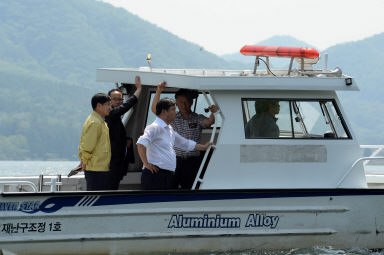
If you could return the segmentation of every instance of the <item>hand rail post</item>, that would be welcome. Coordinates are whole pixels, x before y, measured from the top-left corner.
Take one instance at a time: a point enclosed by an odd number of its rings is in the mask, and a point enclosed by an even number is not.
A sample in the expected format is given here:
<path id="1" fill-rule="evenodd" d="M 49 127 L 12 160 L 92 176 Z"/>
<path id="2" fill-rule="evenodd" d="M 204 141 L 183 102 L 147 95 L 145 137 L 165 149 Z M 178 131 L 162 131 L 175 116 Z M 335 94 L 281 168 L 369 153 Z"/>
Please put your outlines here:
<path id="1" fill-rule="evenodd" d="M 384 160 L 384 157 L 362 157 L 358 159 L 357 159 L 352 165 L 348 171 L 344 174 L 337 184 L 336 187 L 339 188 L 341 184 L 352 171 L 357 164 L 361 161 L 370 160 Z"/>
<path id="2" fill-rule="evenodd" d="M 5 191 L 5 185 L 26 185 L 30 186 L 33 190 L 34 193 L 37 193 L 38 191 L 37 187 L 36 186 L 33 182 L 27 181 L 0 181 L 1 191 L 1 193 L 4 193 Z"/>
<path id="3" fill-rule="evenodd" d="M 56 178 L 51 178 L 51 180 L 52 181 L 43 183 L 46 185 L 50 185 L 51 187 L 50 191 L 52 192 L 56 192 L 57 191 L 57 187 L 58 185 L 62 185 L 62 182 L 58 182 Z"/>
<path id="4" fill-rule="evenodd" d="M 192 186 L 192 190 L 196 189 L 197 183 L 198 182 L 203 183 L 203 179 L 200 178 L 200 175 L 204 166 L 210 150 L 212 148 L 216 148 L 216 146 L 214 145 L 210 145 L 205 152 L 203 159 L 199 168 L 199 170 L 197 174 L 193 184 Z"/>
<path id="5" fill-rule="evenodd" d="M 210 145 L 205 152 L 203 159 L 201 163 L 197 174 L 193 184 L 192 186 L 192 190 L 196 189 L 197 184 L 198 182 L 203 183 L 203 179 L 200 178 L 200 177 L 202 170 L 203 169 L 211 148 L 216 148 L 216 146 L 214 145 Z M 212 132 L 210 140 L 210 142 L 213 142 L 214 140 L 217 128 L 217 116 L 219 113 L 222 118 L 222 116 L 219 108 L 214 114 L 215 118 L 214 126 Z M 202 91 L 203 94 L 209 106 L 213 105 L 212 104 L 211 101 L 208 97 L 205 91 Z M 214 101 L 214 98 L 211 99 Z"/>

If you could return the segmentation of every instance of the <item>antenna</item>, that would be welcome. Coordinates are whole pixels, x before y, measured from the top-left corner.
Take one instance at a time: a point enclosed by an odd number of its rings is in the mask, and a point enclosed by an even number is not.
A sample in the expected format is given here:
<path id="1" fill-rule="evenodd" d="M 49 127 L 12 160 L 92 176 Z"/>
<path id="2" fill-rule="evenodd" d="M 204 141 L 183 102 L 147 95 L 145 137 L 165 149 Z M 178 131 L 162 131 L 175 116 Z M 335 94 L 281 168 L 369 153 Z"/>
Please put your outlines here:
<path id="1" fill-rule="evenodd" d="M 324 57 L 323 60 L 323 70 L 321 71 L 326 72 L 327 72 L 327 68 L 328 58 L 328 53 L 324 53 L 323 56 Z"/>
<path id="2" fill-rule="evenodd" d="M 148 65 L 150 69 L 150 71 L 152 71 L 151 62 L 151 54 L 147 54 L 147 58 L 146 59 L 148 63 Z"/>

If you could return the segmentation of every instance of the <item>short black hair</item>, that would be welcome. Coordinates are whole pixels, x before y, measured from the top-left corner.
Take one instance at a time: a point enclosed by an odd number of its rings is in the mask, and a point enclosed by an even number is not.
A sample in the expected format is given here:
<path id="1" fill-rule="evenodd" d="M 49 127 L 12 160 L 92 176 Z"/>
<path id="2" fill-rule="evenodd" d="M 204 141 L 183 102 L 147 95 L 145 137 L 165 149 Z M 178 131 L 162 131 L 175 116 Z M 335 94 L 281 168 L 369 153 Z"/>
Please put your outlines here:
<path id="1" fill-rule="evenodd" d="M 122 94 L 124 93 L 119 89 L 112 89 L 108 92 L 108 96 L 111 96 L 111 93 L 117 91 L 115 92 L 120 92 Z"/>
<path id="2" fill-rule="evenodd" d="M 175 95 L 175 99 L 177 99 L 178 96 L 184 96 L 188 99 L 191 104 L 193 103 L 193 99 L 197 98 L 198 96 L 198 92 L 197 90 L 193 90 L 181 88 L 181 89 L 178 90 Z"/>
<path id="3" fill-rule="evenodd" d="M 255 101 L 255 107 L 256 113 L 264 113 L 269 111 L 269 106 L 279 102 L 278 100 L 272 99 L 257 99 L 259 100 Z"/>
<path id="4" fill-rule="evenodd" d="M 98 93 L 94 95 L 91 100 L 91 104 L 94 111 L 96 108 L 98 103 L 103 104 L 107 102 L 111 101 L 110 97 L 104 93 Z"/>
<path id="5" fill-rule="evenodd" d="M 156 105 L 156 115 L 159 116 L 162 112 L 162 110 L 164 110 L 168 111 L 171 107 L 176 105 L 174 100 L 169 98 L 163 98 L 159 100 Z"/>

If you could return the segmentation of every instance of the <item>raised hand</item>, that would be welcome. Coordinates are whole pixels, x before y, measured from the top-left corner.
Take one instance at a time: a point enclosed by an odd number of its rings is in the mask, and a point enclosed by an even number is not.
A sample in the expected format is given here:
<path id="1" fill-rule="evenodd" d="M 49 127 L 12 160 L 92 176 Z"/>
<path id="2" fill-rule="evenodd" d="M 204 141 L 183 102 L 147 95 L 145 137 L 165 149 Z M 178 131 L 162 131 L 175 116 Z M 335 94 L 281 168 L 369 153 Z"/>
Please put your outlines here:
<path id="1" fill-rule="evenodd" d="M 211 105 L 213 106 L 208 107 L 209 111 L 213 113 L 217 112 L 218 110 L 217 106 L 215 105 Z"/>
<path id="2" fill-rule="evenodd" d="M 157 86 L 157 90 L 161 93 L 163 92 L 167 84 L 165 81 L 160 82 Z"/>
<path id="3" fill-rule="evenodd" d="M 142 85 L 141 86 L 141 81 L 140 76 L 136 76 L 135 79 L 135 85 L 136 89 L 141 89 Z"/>

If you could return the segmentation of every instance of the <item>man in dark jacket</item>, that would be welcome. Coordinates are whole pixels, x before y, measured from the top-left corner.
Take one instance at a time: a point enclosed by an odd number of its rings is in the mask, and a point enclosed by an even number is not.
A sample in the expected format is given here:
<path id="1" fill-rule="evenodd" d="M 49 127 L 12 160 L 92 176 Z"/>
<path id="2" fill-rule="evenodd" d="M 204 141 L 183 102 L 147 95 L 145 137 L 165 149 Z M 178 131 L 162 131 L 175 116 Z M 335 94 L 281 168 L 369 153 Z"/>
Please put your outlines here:
<path id="1" fill-rule="evenodd" d="M 135 80 L 135 84 L 136 90 L 133 96 L 129 97 L 127 101 L 123 104 L 123 94 L 121 90 L 117 89 L 113 89 L 107 93 L 111 98 L 112 109 L 109 114 L 105 119 L 108 125 L 109 129 L 109 133 L 111 145 L 111 159 L 110 163 L 111 179 L 110 190 L 116 190 L 119 188 L 119 184 L 121 180 L 126 173 L 127 150 L 126 133 L 125 128 L 122 122 L 122 117 L 130 108 L 136 104 L 139 96 L 141 92 L 141 84 L 140 77 L 136 76 Z"/>

